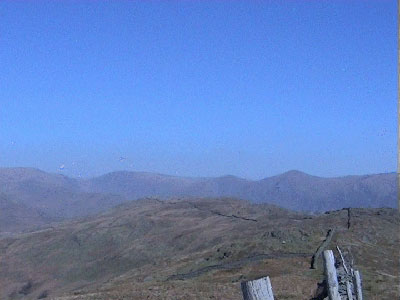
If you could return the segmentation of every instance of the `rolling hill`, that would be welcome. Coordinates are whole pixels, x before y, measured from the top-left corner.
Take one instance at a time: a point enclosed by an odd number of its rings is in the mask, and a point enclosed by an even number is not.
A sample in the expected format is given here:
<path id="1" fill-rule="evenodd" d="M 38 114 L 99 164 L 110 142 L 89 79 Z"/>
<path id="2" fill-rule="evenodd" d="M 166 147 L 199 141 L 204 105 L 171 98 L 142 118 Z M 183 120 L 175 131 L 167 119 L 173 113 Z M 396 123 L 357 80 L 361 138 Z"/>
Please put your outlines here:
<path id="1" fill-rule="evenodd" d="M 0 239 L 0 298 L 5 300 L 24 299 L 42 299 L 73 300 L 94 299 L 98 300 L 137 299 L 241 299 L 240 281 L 270 275 L 276 299 L 310 299 L 323 278 L 320 259 L 317 269 L 310 269 L 310 261 L 314 252 L 325 238 L 329 229 L 335 230 L 330 249 L 339 244 L 343 251 L 354 258 L 355 264 L 363 275 L 365 299 L 398 299 L 398 252 L 400 216 L 395 209 L 357 209 L 333 211 L 316 217 L 266 204 L 256 204 L 229 198 L 210 199 L 178 198 L 167 200 L 153 198 L 128 202 L 102 214 Z"/>
<path id="2" fill-rule="evenodd" d="M 180 177 L 151 173 L 122 171 L 109 173 L 98 177 L 87 179 L 76 179 L 57 174 L 53 174 L 30 168 L 0 168 L 0 194 L 13 200 L 13 205 L 18 204 L 32 210 L 33 214 L 38 213 L 55 220 L 59 220 L 95 214 L 127 201 L 147 197 L 157 197 L 164 200 L 173 197 L 232 197 L 249 200 L 255 203 L 269 203 L 293 210 L 310 211 L 318 212 L 346 207 L 397 207 L 397 175 L 394 173 L 328 178 L 312 176 L 299 171 L 291 171 L 275 176 L 256 181 L 248 180 L 232 176 L 227 176 L 212 178 L 202 178 Z"/>
<path id="3" fill-rule="evenodd" d="M 32 229 L 51 222 L 56 220 L 46 215 L 41 211 L 37 209 L 30 208 L 23 204 L 18 203 L 15 201 L 4 195 L 0 195 L 0 234 L 4 235 L 7 233 L 17 232 L 28 228 Z"/>
<path id="4" fill-rule="evenodd" d="M 37 169 L 27 168 L 2 168 L 0 171 L 0 194 L 13 199 L 14 203 L 33 209 L 56 220 L 61 220 L 67 218 L 85 216 L 90 214 L 94 214 L 112 207 L 126 200 L 119 195 L 103 194 L 87 192 L 82 188 L 83 184 L 80 180 L 67 177 L 62 175 L 47 173 Z"/>

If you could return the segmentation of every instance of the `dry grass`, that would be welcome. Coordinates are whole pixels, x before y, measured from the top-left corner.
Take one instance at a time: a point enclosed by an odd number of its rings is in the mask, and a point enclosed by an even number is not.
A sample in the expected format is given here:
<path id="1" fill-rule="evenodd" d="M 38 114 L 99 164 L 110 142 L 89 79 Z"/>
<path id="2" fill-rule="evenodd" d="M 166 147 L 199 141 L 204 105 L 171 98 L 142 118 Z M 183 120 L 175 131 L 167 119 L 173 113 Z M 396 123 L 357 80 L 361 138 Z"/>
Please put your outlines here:
<path id="1" fill-rule="evenodd" d="M 398 276 L 399 213 L 390 209 L 354 209 L 351 229 L 347 230 L 347 211 L 337 211 L 316 217 L 293 213 L 273 207 L 255 205 L 231 199 L 202 199 L 190 201 L 186 200 L 163 203 L 153 200 L 145 200 L 129 204 L 97 217 L 81 221 L 70 222 L 48 230 L 0 240 L 0 299 L 36 299 L 42 291 L 48 290 L 48 299 L 94 299 L 98 300 L 135 299 L 241 299 L 240 282 L 268 275 L 271 279 L 276 299 L 310 299 L 323 277 L 321 263 L 318 270 L 309 270 L 311 256 L 323 239 L 329 227 L 336 229 L 331 248 L 338 244 L 345 250 L 349 247 L 364 278 L 364 291 L 367 299 L 398 299 Z M 33 284 L 31 290 L 23 298 L 19 292 L 29 279 Z M 177 274 L 183 274 L 183 280 L 167 280 Z M 233 217 L 233 213 L 242 217 L 256 219 L 256 222 Z"/>

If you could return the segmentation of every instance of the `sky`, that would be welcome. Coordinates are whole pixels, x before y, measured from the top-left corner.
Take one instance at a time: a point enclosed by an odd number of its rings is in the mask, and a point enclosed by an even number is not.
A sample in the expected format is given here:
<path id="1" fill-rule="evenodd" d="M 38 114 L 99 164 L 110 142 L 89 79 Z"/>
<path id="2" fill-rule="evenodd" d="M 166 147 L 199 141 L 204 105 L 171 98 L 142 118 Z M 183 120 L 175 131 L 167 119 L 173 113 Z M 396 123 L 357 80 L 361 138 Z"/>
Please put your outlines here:
<path id="1" fill-rule="evenodd" d="M 307 0 L 267 1 L 4 1 L 0 2 L 0 167 L 31 167 L 75 177 L 89 177 L 119 170 L 156 172 L 180 176 L 214 176 L 233 175 L 251 179 L 259 179 L 295 169 L 314 175 L 328 177 L 389 172 L 395 171 L 397 163 L 397 1 L 382 0 L 368 1 Z"/>

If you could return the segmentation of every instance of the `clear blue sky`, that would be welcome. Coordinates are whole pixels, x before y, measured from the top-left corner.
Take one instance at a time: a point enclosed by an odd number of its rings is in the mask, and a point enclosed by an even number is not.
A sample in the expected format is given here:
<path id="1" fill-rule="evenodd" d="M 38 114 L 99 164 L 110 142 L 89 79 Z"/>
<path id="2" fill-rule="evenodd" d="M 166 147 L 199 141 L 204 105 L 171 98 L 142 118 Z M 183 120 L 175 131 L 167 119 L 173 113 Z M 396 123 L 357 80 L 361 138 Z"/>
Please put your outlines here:
<path id="1" fill-rule="evenodd" d="M 228 174 L 254 179 L 258 179 L 294 169 L 321 176 L 391 172 L 397 169 L 397 2 L 384 0 L 368 1 L 139 1 L 0 1 L 0 167 L 29 166 L 73 176 L 93 176 L 116 170 L 148 171 L 187 176 L 218 176 Z"/>

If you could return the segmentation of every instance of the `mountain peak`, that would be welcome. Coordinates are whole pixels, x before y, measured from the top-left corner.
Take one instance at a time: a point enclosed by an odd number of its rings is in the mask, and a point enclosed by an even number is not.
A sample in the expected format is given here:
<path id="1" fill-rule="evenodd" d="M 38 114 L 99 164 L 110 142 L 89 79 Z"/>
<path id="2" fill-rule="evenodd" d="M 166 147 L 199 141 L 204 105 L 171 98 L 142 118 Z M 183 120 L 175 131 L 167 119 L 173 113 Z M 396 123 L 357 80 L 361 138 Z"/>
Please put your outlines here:
<path id="1" fill-rule="evenodd" d="M 297 170 L 290 170 L 286 172 L 281 174 L 281 175 L 286 176 L 310 176 L 310 175 L 301 171 Z"/>

